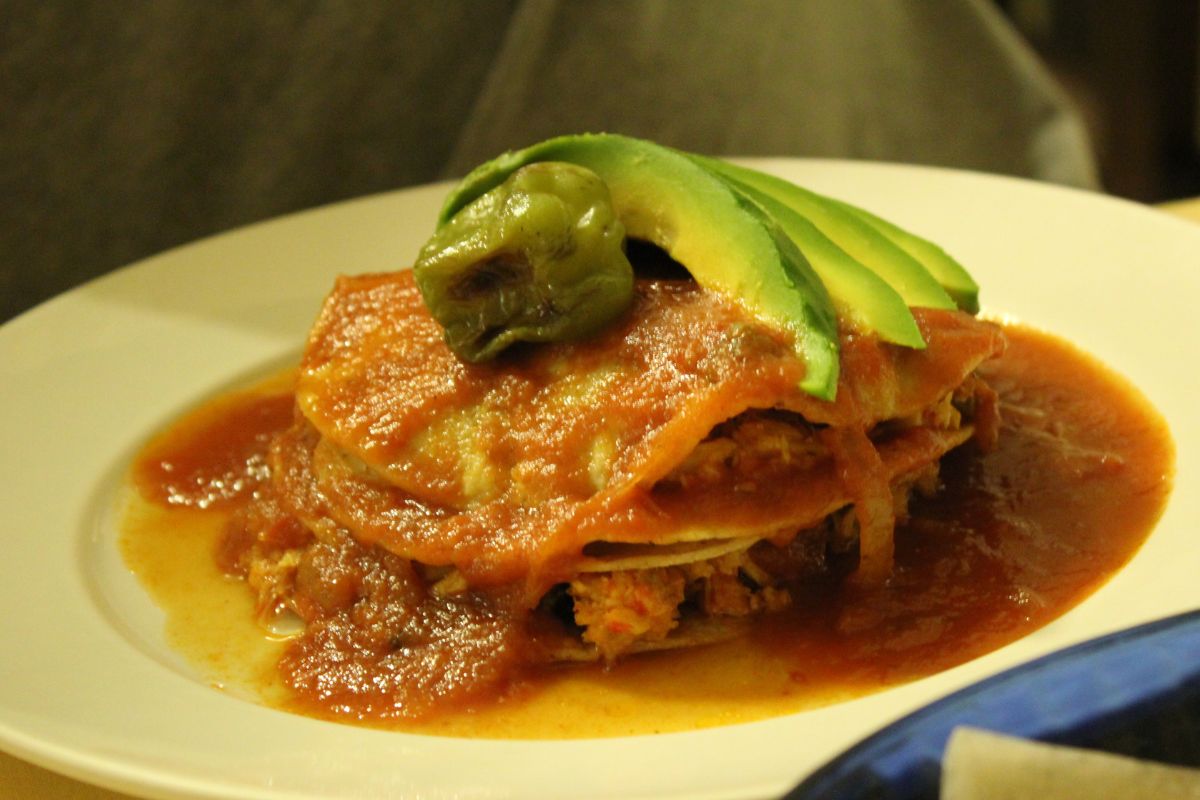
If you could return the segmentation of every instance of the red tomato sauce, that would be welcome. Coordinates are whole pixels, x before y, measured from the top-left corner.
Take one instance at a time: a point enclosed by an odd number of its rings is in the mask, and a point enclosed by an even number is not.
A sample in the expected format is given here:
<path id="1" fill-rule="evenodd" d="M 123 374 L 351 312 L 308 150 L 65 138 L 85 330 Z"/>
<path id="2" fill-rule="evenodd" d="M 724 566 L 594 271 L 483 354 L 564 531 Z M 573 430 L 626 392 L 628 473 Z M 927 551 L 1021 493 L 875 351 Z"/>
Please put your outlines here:
<path id="1" fill-rule="evenodd" d="M 203 509 L 228 509 L 245 502 L 269 475 L 266 460 L 267 449 L 273 436 L 291 423 L 294 413 L 294 398 L 290 390 L 265 394 L 237 395 L 215 401 L 150 444 L 135 463 L 133 479 L 142 495 L 156 503 Z"/>
<path id="2" fill-rule="evenodd" d="M 740 717 L 709 708 L 706 716 L 664 726 L 689 727 L 781 713 L 919 678 L 987 653 L 1044 625 L 1087 597 L 1135 554 L 1160 516 L 1170 490 L 1174 451 L 1166 424 L 1131 385 L 1067 343 L 1021 326 L 1006 326 L 1009 348 L 980 371 L 1000 396 L 1002 423 L 997 446 L 986 453 L 969 444 L 943 459 L 942 488 L 934 497 L 914 501 L 909 521 L 897 529 L 894 573 L 885 586 L 866 589 L 832 578 L 813 583 L 789 610 L 760 619 L 747 639 L 729 645 L 631 658 L 614 668 L 583 666 L 515 676 L 518 694 L 506 683 L 504 693 L 475 704 L 523 703 L 540 692 L 551 692 L 569 676 L 581 677 L 595 691 L 634 686 L 660 704 L 687 692 L 746 711 Z M 221 518 L 249 498 L 263 478 L 267 441 L 292 423 L 291 395 L 278 391 L 235 394 L 211 403 L 155 439 L 137 460 L 131 474 L 135 489 L 152 504 L 200 509 Z M 331 692 L 318 660 L 305 663 L 306 682 L 293 683 L 290 707 L 316 714 L 330 713 L 319 695 Z M 486 715 L 444 729 L 467 734 L 474 723 L 487 728 Z M 139 532 L 141 537 L 170 536 L 166 528 Z M 648 724 L 621 732 L 660 730 L 662 725 Z M 570 729 L 562 735 L 587 735 L 587 729 Z M 543 725 L 532 735 L 557 735 Z M 292 663 L 307 654 L 291 652 Z"/>
<path id="3" fill-rule="evenodd" d="M 844 680 L 891 684 L 915 679 L 980 656 L 1053 620 L 1094 591 L 1133 556 L 1157 521 L 1170 490 L 1174 449 L 1164 422 L 1131 386 L 1068 344 L 1026 328 L 1007 327 L 1009 346 L 1003 358 L 986 364 L 979 371 L 1000 395 L 1002 423 L 996 448 L 985 454 L 970 446 L 949 454 L 941 464 L 942 490 L 932 498 L 915 498 L 910 521 L 896 530 L 896 569 L 886 587 L 862 594 L 840 587 L 815 588 L 812 600 L 795 603 L 801 614 L 775 618 L 759 629 L 761 645 L 789 655 L 810 679 L 838 675 Z"/>

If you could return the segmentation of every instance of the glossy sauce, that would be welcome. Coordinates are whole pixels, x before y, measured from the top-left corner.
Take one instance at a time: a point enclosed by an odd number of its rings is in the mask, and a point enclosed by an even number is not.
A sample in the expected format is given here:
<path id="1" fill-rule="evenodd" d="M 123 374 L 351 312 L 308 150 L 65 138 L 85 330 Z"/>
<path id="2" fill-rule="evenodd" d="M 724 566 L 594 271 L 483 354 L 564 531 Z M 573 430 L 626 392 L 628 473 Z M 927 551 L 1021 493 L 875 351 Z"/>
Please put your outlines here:
<path id="1" fill-rule="evenodd" d="M 1130 385 L 1067 344 L 1024 328 L 1009 326 L 1007 355 L 980 370 L 1001 396 L 1003 423 L 997 449 L 984 455 L 970 445 L 943 460 L 943 491 L 914 505 L 912 519 L 897 531 L 896 571 L 886 587 L 868 592 L 840 584 L 816 585 L 787 612 L 761 621 L 748 641 L 630 658 L 613 668 L 565 667 L 539 673 L 483 706 L 395 727 L 447 735 L 525 737 L 601 736 L 681 730 L 757 719 L 835 702 L 930 674 L 991 651 L 1042 626 L 1083 599 L 1128 561 L 1150 532 L 1169 494 L 1173 452 L 1166 425 Z M 219 573 L 213 556 L 228 512 L 262 480 L 261 443 L 291 422 L 289 393 L 278 381 L 253 391 L 224 398 L 191 415 L 149 445 L 132 470 L 133 494 L 123 542 L 126 558 L 167 613 L 170 639 L 216 683 L 254 693 L 269 704 L 319 714 L 314 706 L 290 696 L 270 667 L 285 646 L 256 627 L 248 589 Z"/>
<path id="2" fill-rule="evenodd" d="M 656 485 L 716 426 L 751 408 L 778 408 L 841 432 L 827 444 L 849 454 L 853 429 L 930 406 L 961 382 L 974 366 L 1003 349 L 1003 338 L 995 327 L 958 312 L 917 308 L 913 315 L 929 347 L 919 350 L 892 347 L 848 330 L 840 336 L 840 386 L 835 402 L 822 401 L 798 389 L 804 364 L 780 332 L 750 320 L 738 306 L 690 281 L 638 280 L 631 312 L 595 336 L 576 342 L 532 347 L 494 364 L 465 364 L 451 352 L 409 272 L 340 278 L 310 332 L 297 379 L 297 400 L 307 424 L 279 459 L 282 503 L 303 518 L 336 518 L 362 541 L 427 564 L 452 564 L 476 587 L 524 582 L 535 596 L 571 574 L 573 557 L 591 541 L 615 538 L 654 543 L 684 521 L 660 514 L 642 488 Z M 890 496 L 875 470 L 864 470 L 852 480 L 826 473 L 825 484 L 874 490 L 890 506 Z M 288 497 L 303 497 L 314 480 L 322 496 L 302 514 Z M 385 480 L 366 479 L 343 455 L 367 466 Z M 742 493 L 735 500 L 738 509 L 762 507 Z M 764 529 L 789 525 L 776 515 Z"/>

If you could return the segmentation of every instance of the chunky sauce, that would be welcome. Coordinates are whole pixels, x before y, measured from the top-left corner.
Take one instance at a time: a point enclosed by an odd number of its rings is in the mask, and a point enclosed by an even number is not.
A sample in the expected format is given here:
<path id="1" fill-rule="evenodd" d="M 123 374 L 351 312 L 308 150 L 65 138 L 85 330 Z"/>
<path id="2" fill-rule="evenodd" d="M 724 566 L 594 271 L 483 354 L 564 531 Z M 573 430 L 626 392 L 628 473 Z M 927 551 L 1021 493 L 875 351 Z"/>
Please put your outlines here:
<path id="1" fill-rule="evenodd" d="M 1169 494 L 1173 452 L 1166 425 L 1127 383 L 1065 343 L 1025 328 L 1010 326 L 1008 353 L 980 370 L 1001 396 L 1003 423 L 997 448 L 985 455 L 969 445 L 943 461 L 944 488 L 935 498 L 915 504 L 911 521 L 896 532 L 896 571 L 886 587 L 866 591 L 843 585 L 816 585 L 786 613 L 761 620 L 748 639 L 687 651 L 632 657 L 614 667 L 562 667 L 524 678 L 491 703 L 397 727 L 447 735 L 529 737 L 617 735 L 687 729 L 769 717 L 853 697 L 936 672 L 991 651 L 1051 621 L 1091 593 L 1130 558 L 1151 530 Z M 270 704 L 320 715 L 314 702 L 286 691 L 271 666 L 288 649 L 285 641 L 257 629 L 248 590 L 216 569 L 215 552 L 229 511 L 250 496 L 263 476 L 263 447 L 272 434 L 291 424 L 291 397 L 285 381 L 276 380 L 256 389 L 214 401 L 151 442 L 134 466 L 123 544 L 126 558 L 168 614 L 169 637 L 215 683 L 252 692 Z"/>
<path id="2" fill-rule="evenodd" d="M 524 582 L 534 596 L 570 575 L 575 553 L 594 540 L 658 542 L 676 531 L 681 520 L 661 513 L 643 488 L 656 486 L 714 427 L 751 408 L 786 409 L 810 423 L 850 430 L 924 409 L 962 382 L 970 368 L 1003 349 L 997 329 L 962 313 L 918 308 L 913 314 L 929 346 L 921 350 L 881 346 L 877 339 L 842 331 L 837 400 L 824 402 L 798 389 L 804 365 L 781 333 L 755 322 L 737 305 L 691 281 L 638 280 L 631 312 L 592 338 L 531 348 L 494 364 L 465 364 L 446 346 L 442 329 L 428 313 L 410 271 L 340 278 L 311 331 L 297 377 L 297 404 L 308 423 L 281 459 L 283 505 L 304 518 L 335 518 L 360 540 L 427 564 L 454 565 L 474 587 Z M 788 527 L 776 510 L 739 491 L 735 507 L 772 512 L 759 530 Z M 314 480 L 322 497 L 301 514 L 295 501 Z M 343 457 L 364 465 L 385 480 L 367 479 Z M 869 470 L 860 475 L 863 490 L 878 476 Z"/>

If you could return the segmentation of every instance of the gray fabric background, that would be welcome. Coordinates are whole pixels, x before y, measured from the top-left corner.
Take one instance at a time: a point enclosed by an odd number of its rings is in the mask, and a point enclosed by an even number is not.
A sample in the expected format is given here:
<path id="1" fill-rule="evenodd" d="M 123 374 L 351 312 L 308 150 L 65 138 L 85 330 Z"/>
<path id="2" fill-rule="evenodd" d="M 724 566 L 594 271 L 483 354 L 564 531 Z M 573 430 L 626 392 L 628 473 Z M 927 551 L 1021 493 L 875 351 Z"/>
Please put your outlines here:
<path id="1" fill-rule="evenodd" d="M 0 0 L 0 320 L 111 268 L 212 233 L 313 205 L 456 175 L 502 150 L 561 133 L 601 129 L 654 138 L 673 145 L 715 154 L 829 156 L 950 165 L 1095 188 L 1095 165 L 1081 122 L 1037 60 L 986 0 L 410 0 L 398 2 Z"/>

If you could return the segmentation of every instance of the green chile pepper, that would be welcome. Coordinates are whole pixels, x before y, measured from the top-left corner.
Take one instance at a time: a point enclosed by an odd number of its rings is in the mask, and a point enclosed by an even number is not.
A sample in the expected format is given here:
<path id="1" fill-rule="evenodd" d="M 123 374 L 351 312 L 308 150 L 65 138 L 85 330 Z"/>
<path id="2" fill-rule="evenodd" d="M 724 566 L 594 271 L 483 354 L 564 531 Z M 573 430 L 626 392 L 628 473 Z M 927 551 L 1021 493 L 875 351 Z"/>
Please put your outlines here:
<path id="1" fill-rule="evenodd" d="M 615 216 L 607 186 L 595 173 L 576 165 L 558 162 L 538 162 L 521 168 L 500 185 L 478 198 L 438 229 L 422 249 L 414 268 L 416 281 L 429 310 L 445 329 L 446 342 L 456 354 L 472 363 L 491 359 L 513 343 L 559 341 L 583 337 L 601 328 L 622 313 L 633 300 L 633 271 L 624 251 L 625 228 Z"/>

